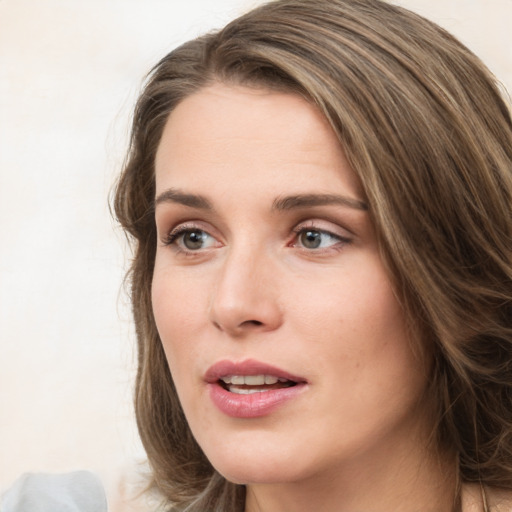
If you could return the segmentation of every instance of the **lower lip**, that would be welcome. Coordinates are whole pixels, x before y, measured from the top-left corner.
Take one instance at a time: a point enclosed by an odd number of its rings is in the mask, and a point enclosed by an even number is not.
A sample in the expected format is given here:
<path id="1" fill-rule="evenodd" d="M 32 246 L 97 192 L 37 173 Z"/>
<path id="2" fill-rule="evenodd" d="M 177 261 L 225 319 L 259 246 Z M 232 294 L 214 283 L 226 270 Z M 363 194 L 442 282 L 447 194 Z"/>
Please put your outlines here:
<path id="1" fill-rule="evenodd" d="M 216 407 L 223 413 L 231 417 L 240 418 L 254 418 L 264 416 L 270 414 L 283 405 L 294 398 L 305 389 L 305 384 L 301 383 L 291 387 L 247 394 L 238 394 L 230 392 L 225 389 L 218 383 L 209 383 L 208 386 L 210 397 Z"/>

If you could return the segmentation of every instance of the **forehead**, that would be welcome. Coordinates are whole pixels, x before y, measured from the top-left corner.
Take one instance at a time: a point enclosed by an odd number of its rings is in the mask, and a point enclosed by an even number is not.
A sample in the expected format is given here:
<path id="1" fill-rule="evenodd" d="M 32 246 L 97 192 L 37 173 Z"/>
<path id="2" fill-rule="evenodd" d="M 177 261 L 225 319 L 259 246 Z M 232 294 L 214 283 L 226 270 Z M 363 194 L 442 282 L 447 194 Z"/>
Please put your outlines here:
<path id="1" fill-rule="evenodd" d="M 156 167 L 157 189 L 172 181 L 173 187 L 222 180 L 234 186 L 234 182 L 244 181 L 248 187 L 272 175 L 277 181 L 287 181 L 289 186 L 304 186 L 314 183 L 320 188 L 329 189 L 341 177 L 360 195 L 359 181 L 349 165 L 337 137 L 320 111 L 299 95 L 254 88 L 214 84 L 184 99 L 169 116 L 158 148 L 155 163 Z"/>

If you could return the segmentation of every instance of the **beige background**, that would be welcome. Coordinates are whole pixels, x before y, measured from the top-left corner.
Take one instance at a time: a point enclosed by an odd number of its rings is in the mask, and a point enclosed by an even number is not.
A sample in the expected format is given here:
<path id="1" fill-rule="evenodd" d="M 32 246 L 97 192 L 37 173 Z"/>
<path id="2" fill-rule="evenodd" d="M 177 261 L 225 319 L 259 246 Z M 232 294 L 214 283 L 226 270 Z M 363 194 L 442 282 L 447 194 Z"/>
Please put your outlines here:
<path id="1" fill-rule="evenodd" d="M 121 284 L 127 254 L 122 235 L 110 219 L 107 203 L 109 191 L 122 162 L 130 111 L 145 71 L 175 45 L 208 29 L 219 26 L 258 1 L 229 0 L 0 0 L 0 491 L 24 471 L 65 471 L 81 467 L 98 472 L 108 484 L 144 456 L 135 432 L 131 403 L 134 355 L 131 319 Z M 402 0 L 398 2 L 442 24 L 473 49 L 512 92 L 512 0 Z"/>

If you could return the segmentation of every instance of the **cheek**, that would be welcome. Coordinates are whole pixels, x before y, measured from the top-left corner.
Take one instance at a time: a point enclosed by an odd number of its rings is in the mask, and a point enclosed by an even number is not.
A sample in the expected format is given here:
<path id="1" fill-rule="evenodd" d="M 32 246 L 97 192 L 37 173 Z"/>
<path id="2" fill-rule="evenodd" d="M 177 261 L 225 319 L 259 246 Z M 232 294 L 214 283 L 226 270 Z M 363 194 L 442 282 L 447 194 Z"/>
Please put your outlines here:
<path id="1" fill-rule="evenodd" d="M 200 357 L 200 349 L 194 341 L 196 325 L 192 318 L 197 316 L 197 304 L 188 294 L 183 293 L 175 278 L 171 281 L 167 279 L 162 279 L 160 273 L 155 271 L 152 289 L 152 302 L 155 321 L 172 378 L 175 385 L 178 397 L 187 418 L 194 414 L 189 407 L 197 402 L 196 390 L 198 382 L 190 370 Z"/>
<path id="2" fill-rule="evenodd" d="M 343 268 L 331 268 L 328 272 L 306 273 L 296 279 L 290 280 L 287 289 L 288 304 L 293 305 L 294 314 L 303 326 L 317 330 L 321 338 L 328 339 L 337 334 L 344 336 L 361 336 L 361 342 L 370 337 L 385 340 L 387 333 L 400 333 L 406 329 L 402 309 L 395 296 L 390 282 L 377 256 L 367 258 L 354 258 L 354 261 L 347 261 Z"/>
<path id="3" fill-rule="evenodd" d="M 290 292 L 290 297 L 303 296 L 301 301 L 296 300 L 295 323 L 294 330 L 297 337 L 306 336 L 309 340 L 309 348 L 314 347 L 317 352 L 317 374 L 332 373 L 343 388 L 363 385 L 374 390 L 377 397 L 379 387 L 391 388 L 408 380 L 422 387 L 425 376 L 423 364 L 411 348 L 411 340 L 402 309 L 393 291 L 390 281 L 378 260 L 361 261 L 346 271 L 331 274 L 329 280 L 319 277 L 309 280 L 308 294 L 301 292 L 302 286 L 294 287 Z"/>
<path id="4" fill-rule="evenodd" d="M 203 325 L 207 318 L 209 286 L 210 279 L 205 279 L 205 275 L 198 271 L 193 271 L 170 265 L 166 261 L 166 255 L 157 252 L 151 294 L 152 304 L 155 320 L 162 339 L 174 338 L 173 333 L 192 334 L 196 332 L 200 325 Z M 181 340 L 182 335 L 176 339 Z"/>
<path id="5" fill-rule="evenodd" d="M 157 260 L 155 267 L 151 295 L 153 312 L 158 332 L 174 379 L 177 385 L 181 378 L 179 369 L 188 366 L 188 361 L 194 360 L 197 355 L 197 345 L 192 342 L 196 335 L 198 328 L 198 319 L 202 317 L 200 313 L 200 304 L 198 294 L 180 277 L 179 272 L 169 271 L 159 265 Z"/>

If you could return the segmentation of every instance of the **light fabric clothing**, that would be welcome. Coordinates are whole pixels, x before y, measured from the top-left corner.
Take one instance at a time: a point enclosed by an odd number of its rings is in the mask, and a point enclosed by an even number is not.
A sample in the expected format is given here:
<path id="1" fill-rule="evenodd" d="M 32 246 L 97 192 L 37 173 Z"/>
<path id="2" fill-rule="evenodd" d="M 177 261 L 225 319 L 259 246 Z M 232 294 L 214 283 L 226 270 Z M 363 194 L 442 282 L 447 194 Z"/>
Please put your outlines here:
<path id="1" fill-rule="evenodd" d="M 0 502 L 0 512 L 107 512 L 107 501 L 103 487 L 99 479 L 91 473 L 86 471 L 79 471 L 63 474 L 56 474 L 28 473 L 19 478 L 14 484 L 3 496 Z"/>

